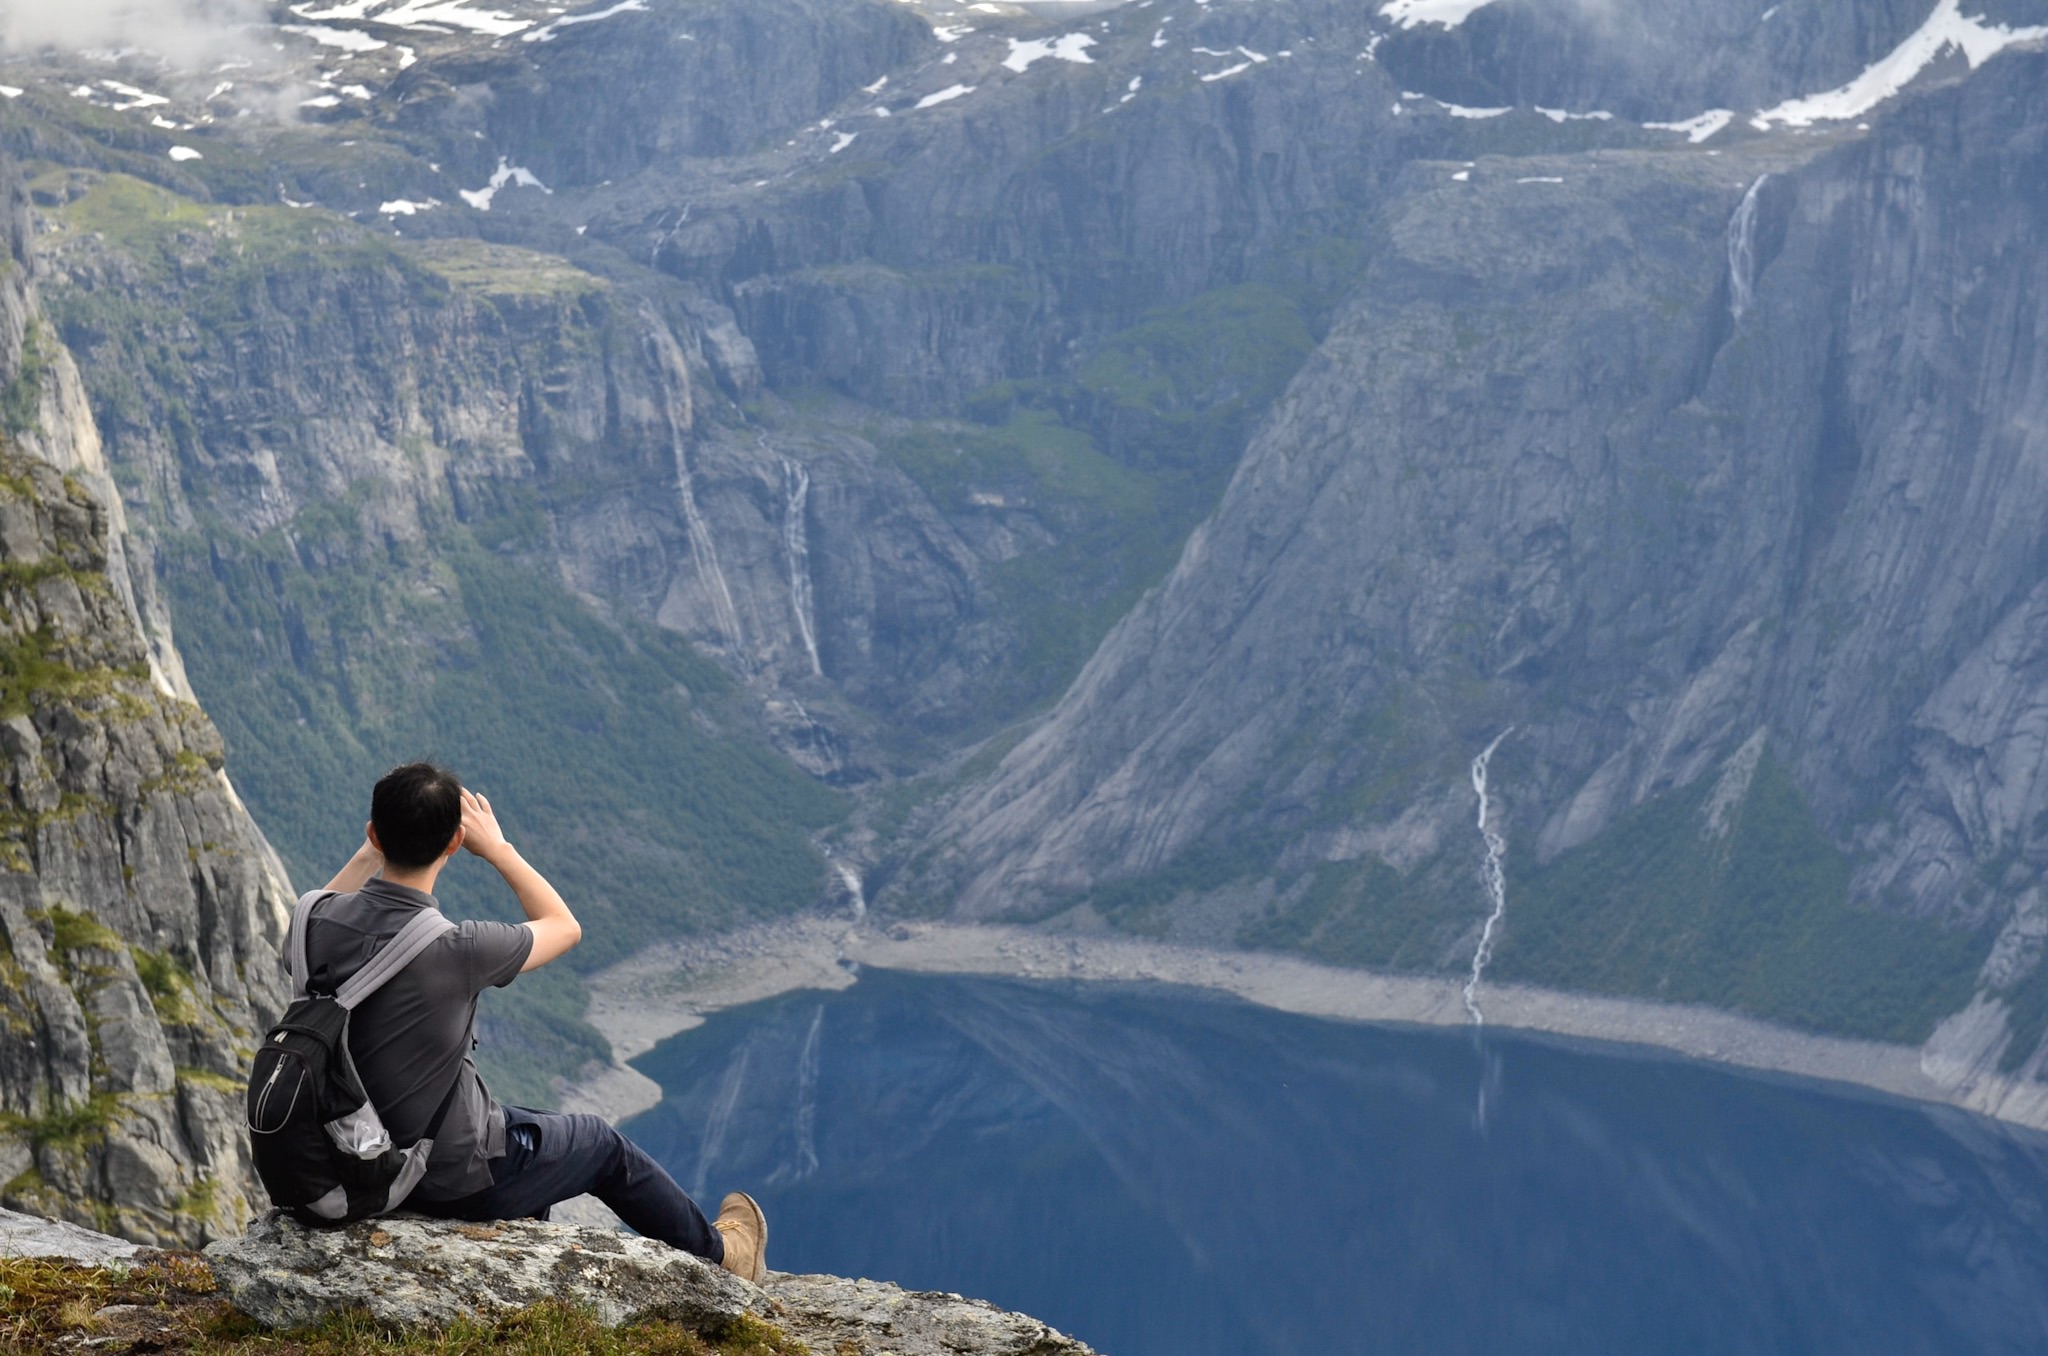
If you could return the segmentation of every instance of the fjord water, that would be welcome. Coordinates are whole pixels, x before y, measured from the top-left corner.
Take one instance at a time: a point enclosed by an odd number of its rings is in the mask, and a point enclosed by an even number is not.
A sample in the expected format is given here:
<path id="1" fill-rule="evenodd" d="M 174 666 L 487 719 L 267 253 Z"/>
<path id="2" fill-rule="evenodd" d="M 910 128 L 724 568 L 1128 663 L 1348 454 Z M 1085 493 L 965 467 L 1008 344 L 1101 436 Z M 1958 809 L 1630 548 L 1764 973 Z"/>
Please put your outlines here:
<path id="1" fill-rule="evenodd" d="M 870 971 L 843 993 L 799 994 L 718 1016 L 639 1059 L 667 1097 L 628 1128 L 699 1197 L 749 1189 L 772 1219 L 771 1265 L 968 1293 L 1033 1314 L 1115 1356 L 1336 1352 L 1985 1353 L 2048 1350 L 2048 1138 L 1959 1113 L 1611 1047 L 1568 1046 L 1507 1033 L 1397 1030 L 1318 1021 L 1179 990 L 904 976 Z M 1483 1130 L 1473 1115 L 1482 1080 L 1489 1110 Z"/>

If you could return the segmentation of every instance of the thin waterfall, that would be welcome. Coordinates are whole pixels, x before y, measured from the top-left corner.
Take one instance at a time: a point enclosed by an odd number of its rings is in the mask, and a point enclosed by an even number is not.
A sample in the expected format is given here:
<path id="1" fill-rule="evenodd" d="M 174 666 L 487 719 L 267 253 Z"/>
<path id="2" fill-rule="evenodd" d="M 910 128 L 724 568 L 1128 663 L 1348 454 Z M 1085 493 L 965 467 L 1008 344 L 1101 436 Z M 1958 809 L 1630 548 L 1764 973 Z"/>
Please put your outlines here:
<path id="1" fill-rule="evenodd" d="M 858 923 L 864 920 L 866 912 L 863 881 L 858 871 L 851 865 L 835 859 L 831 864 L 847 895 L 851 907 L 853 922 Z"/>
<path id="2" fill-rule="evenodd" d="M 822 676 L 822 668 L 814 630 L 814 602 L 808 555 L 807 528 L 807 507 L 810 479 L 804 465 L 784 457 L 781 461 L 785 494 L 783 538 L 788 569 L 790 592 L 798 631 L 814 675 Z"/>
<path id="3" fill-rule="evenodd" d="M 1732 318 L 1738 323 L 1753 303 L 1756 277 L 1755 238 L 1760 192 L 1770 176 L 1764 173 L 1758 177 L 1746 192 L 1728 226 L 1727 247 L 1730 282 L 1730 306 Z"/>
<path id="4" fill-rule="evenodd" d="M 1491 825 L 1488 775 L 1490 760 L 1501 743 L 1514 730 L 1512 725 L 1499 734 L 1472 762 L 1470 770 L 1471 783 L 1478 800 L 1477 824 L 1485 847 L 1483 878 L 1490 897 L 1491 909 L 1473 958 L 1469 979 L 1463 990 L 1464 1003 L 1475 1027 L 1483 1027 L 1484 1019 L 1478 1000 L 1478 990 L 1492 955 L 1498 928 L 1504 917 L 1506 905 L 1504 866 L 1505 841 Z"/>

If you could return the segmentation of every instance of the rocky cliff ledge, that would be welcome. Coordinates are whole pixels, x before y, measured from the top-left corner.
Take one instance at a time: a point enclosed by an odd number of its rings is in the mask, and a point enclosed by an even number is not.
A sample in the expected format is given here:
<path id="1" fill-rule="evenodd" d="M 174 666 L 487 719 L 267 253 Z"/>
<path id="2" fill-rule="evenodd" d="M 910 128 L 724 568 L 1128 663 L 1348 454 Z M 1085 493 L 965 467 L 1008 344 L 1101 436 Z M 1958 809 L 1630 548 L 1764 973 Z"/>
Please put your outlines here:
<path id="1" fill-rule="evenodd" d="M 118 1240 L 104 1239 L 108 1252 L 80 1246 L 100 1236 L 0 1211 L 0 1332 L 37 1338 L 35 1349 L 101 1348 L 178 1352 L 239 1351 L 242 1341 L 277 1342 L 255 1328 L 307 1337 L 307 1350 L 353 1351 L 349 1333 L 361 1330 L 364 1349 L 405 1350 L 438 1334 L 496 1332 L 492 1350 L 542 1350 L 601 1341 L 622 1352 L 832 1353 L 843 1356 L 1091 1356 L 1090 1348 L 1033 1319 L 953 1294 L 911 1292 L 872 1281 L 772 1273 L 760 1287 L 653 1241 L 608 1230 L 520 1221 L 467 1225 L 403 1217 L 314 1232 L 275 1214 L 258 1219 L 243 1237 L 216 1242 L 203 1254 L 123 1254 Z M 127 1270 L 94 1270 L 118 1259 Z M 67 1266 L 25 1258 L 70 1259 Z"/>

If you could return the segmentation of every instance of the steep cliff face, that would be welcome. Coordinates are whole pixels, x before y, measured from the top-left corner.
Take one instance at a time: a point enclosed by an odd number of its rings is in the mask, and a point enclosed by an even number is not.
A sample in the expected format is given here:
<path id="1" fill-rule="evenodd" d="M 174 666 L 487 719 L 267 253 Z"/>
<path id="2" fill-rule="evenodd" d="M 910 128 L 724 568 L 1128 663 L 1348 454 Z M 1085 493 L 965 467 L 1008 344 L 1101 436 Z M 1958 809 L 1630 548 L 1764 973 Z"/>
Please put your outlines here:
<path id="1" fill-rule="evenodd" d="M 765 0 L 752 5 L 640 6 L 616 10 L 600 22 L 533 27 L 519 44 L 456 51 L 402 74 L 390 89 L 398 127 L 445 137 L 455 151 L 479 129 L 490 146 L 518 149 L 521 164 L 554 188 L 587 187 L 688 160 L 743 155 L 831 114 L 842 101 L 938 46 L 929 26 L 900 3 L 821 4 L 816 0 Z M 470 150 L 470 156 L 488 174 L 494 162 Z"/>
<path id="2" fill-rule="evenodd" d="M 11 165 L 0 160 L 0 463 L 0 746 L 8 792 L 0 817 L 0 1198 L 10 1205 L 92 1224 L 152 1243 L 192 1243 L 237 1231 L 261 1199 L 247 1162 L 239 1105 L 246 1052 L 286 997 L 277 961 L 288 885 L 225 777 L 219 737 L 185 690 L 167 631 L 146 638 L 138 600 L 154 596 L 129 573 L 118 510 L 74 367 L 36 303 L 24 197 Z"/>
<path id="3" fill-rule="evenodd" d="M 1484 911 L 1465 762 L 1512 728 L 1491 768 L 1493 804 L 1511 843 L 1508 973 L 1748 1004 L 1775 1015 L 1919 1039 L 1969 995 L 1973 971 L 2006 929 L 1982 984 L 2007 994 L 2038 964 L 2036 816 L 2029 630 L 2040 582 L 2040 258 L 2044 58 L 2015 51 L 1961 83 L 1890 108 L 1864 136 L 1752 139 L 1725 152 L 1611 153 L 1419 168 L 1389 218 L 1389 248 L 1253 444 L 1226 497 L 1163 587 L 1117 628 L 1055 713 L 943 827 L 968 912 L 1046 912 L 1090 897 L 1143 914 L 1196 885 L 1241 884 L 1215 927 L 1373 960 L 1463 964 Z M 1190 875 L 1184 865 L 1219 840 L 1240 852 Z M 1998 1051 L 2025 1058 L 2041 1034 L 2030 1018 L 2016 1046 Z M 1916 935 L 1896 915 L 1940 922 Z"/>
<path id="4" fill-rule="evenodd" d="M 283 207 L 206 208 L 131 179 L 60 176 L 45 251 L 67 279 L 54 305 L 63 334 L 92 360 L 109 442 L 146 520 L 169 537 L 199 533 L 233 556 L 269 536 L 296 538 L 305 565 L 386 557 L 408 584 L 378 605 L 433 587 L 421 573 L 465 529 L 616 612 L 680 632 L 737 674 L 811 693 L 827 655 L 854 681 L 874 671 L 910 694 L 932 678 L 929 661 L 851 636 L 915 634 L 931 624 L 916 614 L 935 593 L 952 626 L 975 596 L 975 558 L 904 480 L 857 439 L 747 428 L 717 387 L 714 372 L 742 391 L 759 382 L 750 347 L 716 305 L 679 289 L 634 288 L 527 249 L 460 239 L 400 243 L 324 212 Z M 359 653 L 320 656 L 367 697 L 370 716 L 404 705 L 395 692 L 452 639 L 443 629 L 393 626 L 350 638 Z M 823 744 L 809 750 L 815 773 L 843 772 Z M 826 627 L 814 594 L 819 585 L 835 601 Z"/>

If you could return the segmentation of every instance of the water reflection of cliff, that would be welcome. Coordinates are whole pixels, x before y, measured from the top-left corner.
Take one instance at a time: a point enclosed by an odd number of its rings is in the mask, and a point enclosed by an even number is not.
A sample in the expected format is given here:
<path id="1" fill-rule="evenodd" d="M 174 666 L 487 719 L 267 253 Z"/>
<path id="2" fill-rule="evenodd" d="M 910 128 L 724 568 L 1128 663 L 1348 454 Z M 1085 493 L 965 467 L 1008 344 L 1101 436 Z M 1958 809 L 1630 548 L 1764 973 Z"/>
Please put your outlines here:
<path id="1" fill-rule="evenodd" d="M 670 1093 L 633 1131 L 693 1186 L 754 1189 L 774 1217 L 778 1268 L 832 1270 L 978 1294 L 1028 1309 L 1115 1355 L 1328 1351 L 2033 1351 L 2048 1339 L 2048 1246 L 2039 1229 L 2048 1201 L 2048 1140 L 1960 1115 L 1747 1078 L 1665 1059 L 1611 1058 L 1494 1037 L 1502 1080 L 1488 1133 L 1474 1131 L 1470 1101 L 1481 1066 L 1468 1037 L 1339 1026 L 1180 993 L 870 975 L 842 995 L 799 995 L 719 1017 L 640 1061 Z"/>

